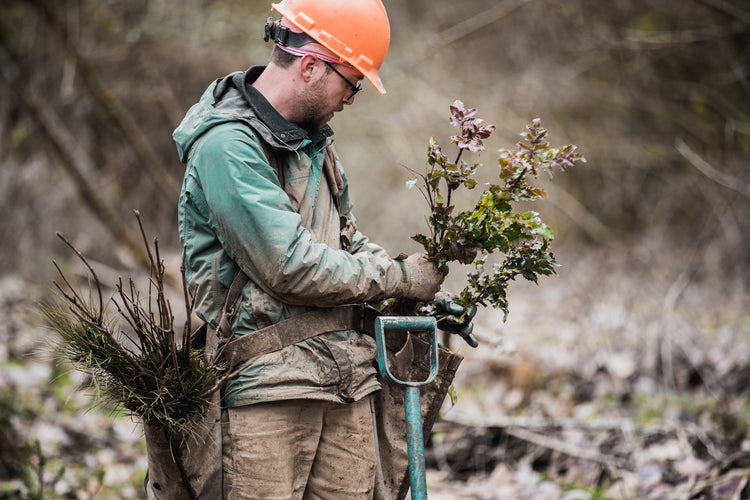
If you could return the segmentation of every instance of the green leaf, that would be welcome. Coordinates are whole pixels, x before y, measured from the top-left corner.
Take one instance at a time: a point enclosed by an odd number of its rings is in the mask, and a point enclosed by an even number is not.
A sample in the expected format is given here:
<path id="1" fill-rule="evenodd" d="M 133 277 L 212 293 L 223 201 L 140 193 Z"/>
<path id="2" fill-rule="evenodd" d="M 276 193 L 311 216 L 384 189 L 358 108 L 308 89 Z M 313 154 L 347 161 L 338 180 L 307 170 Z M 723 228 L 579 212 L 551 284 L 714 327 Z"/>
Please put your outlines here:
<path id="1" fill-rule="evenodd" d="M 454 384 L 451 384 L 448 389 L 448 395 L 450 398 L 452 406 L 453 405 L 455 405 L 458 400 L 458 394 Z"/>
<path id="2" fill-rule="evenodd" d="M 551 175 L 554 169 L 564 172 L 578 161 L 585 161 L 573 144 L 553 149 L 547 141 L 548 132 L 536 118 L 521 135 L 522 139 L 514 149 L 500 149 L 498 161 L 500 184 L 490 183 L 467 208 L 458 210 L 454 203 L 465 198 L 457 195 L 462 187 L 471 191 L 479 185 L 473 177 L 480 165 L 466 160 L 467 156 L 485 149 L 482 142 L 494 131 L 494 125 L 487 125 L 477 115 L 476 109 L 466 107 L 456 100 L 451 108 L 451 124 L 459 129 L 460 133 L 449 138 L 456 152 L 455 160 L 451 162 L 434 137 L 430 138 L 427 156 L 427 171 L 423 179 L 428 190 L 430 235 L 418 234 L 412 238 L 423 246 L 432 260 L 439 264 L 456 261 L 474 266 L 466 275 L 467 284 L 455 300 L 463 306 L 486 305 L 502 309 L 506 318 L 509 310 L 507 291 L 509 282 L 519 276 L 534 282 L 541 276 L 554 274 L 557 263 L 547 247 L 554 236 L 551 228 L 544 223 L 537 212 L 518 210 L 521 205 L 530 201 L 546 199 L 546 193 L 542 188 L 532 185 L 541 168 Z M 497 257 L 497 265 L 485 267 L 485 261 L 492 255 Z M 441 179 L 445 180 L 445 193 L 441 193 Z"/>
<path id="3" fill-rule="evenodd" d="M 470 179 L 465 179 L 463 182 L 464 186 L 468 189 L 472 189 L 479 183 L 474 179 L 472 179 L 468 178 Z"/>
<path id="4" fill-rule="evenodd" d="M 555 237 L 550 227 L 545 225 L 542 225 L 542 226 L 536 229 L 536 233 L 541 236 L 545 239 L 547 240 L 551 240 Z"/>

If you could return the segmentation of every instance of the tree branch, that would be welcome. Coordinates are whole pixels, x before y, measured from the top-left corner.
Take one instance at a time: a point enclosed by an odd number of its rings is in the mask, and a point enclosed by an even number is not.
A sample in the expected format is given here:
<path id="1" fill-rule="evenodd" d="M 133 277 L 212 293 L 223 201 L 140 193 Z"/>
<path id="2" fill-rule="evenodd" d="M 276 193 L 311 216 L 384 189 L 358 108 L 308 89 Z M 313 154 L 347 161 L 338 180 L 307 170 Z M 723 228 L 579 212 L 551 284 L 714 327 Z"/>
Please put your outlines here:
<path id="1" fill-rule="evenodd" d="M 94 162 L 80 146 L 73 135 L 64 125 L 65 121 L 60 118 L 50 106 L 45 103 L 36 93 L 20 91 L 24 79 L 21 69 L 4 47 L 0 45 L 0 77 L 5 83 L 9 91 L 15 93 L 19 101 L 26 109 L 29 114 L 39 125 L 41 129 L 55 149 L 60 153 L 61 163 L 71 177 L 85 203 L 117 240 L 125 245 L 139 261 L 148 264 L 148 260 L 144 255 L 137 238 L 119 218 L 115 211 L 107 204 L 87 178 L 86 173 L 95 171 Z"/>
<path id="2" fill-rule="evenodd" d="M 434 36 L 424 44 L 421 50 L 415 50 L 409 55 L 394 63 L 391 67 L 409 68 L 418 62 L 424 60 L 426 56 L 463 38 L 511 14 L 512 12 L 530 2 L 532 0 L 509 0 L 504 2 L 500 2 L 491 8 L 484 10 L 469 18 L 459 22 Z"/>
<path id="3" fill-rule="evenodd" d="M 745 10 L 733 4 L 726 0 L 697 0 L 698 2 L 732 17 L 740 21 L 745 24 L 750 25 L 750 11 Z"/>
<path id="4" fill-rule="evenodd" d="M 91 93 L 95 99 L 127 138 L 149 174 L 163 195 L 171 199 L 180 191 L 180 184 L 163 165 L 148 139 L 137 122 L 120 100 L 101 80 L 99 73 L 80 51 L 72 39 L 68 36 L 64 25 L 51 5 L 45 2 L 31 2 L 34 6 L 59 36 L 78 64 L 82 78 Z"/>
<path id="5" fill-rule="evenodd" d="M 732 176 L 718 170 L 711 165 L 696 153 L 680 138 L 675 140 L 675 147 L 679 153 L 693 165 L 697 169 L 707 177 L 717 183 L 723 186 L 733 190 L 747 198 L 750 198 L 750 183 L 744 183 Z"/>

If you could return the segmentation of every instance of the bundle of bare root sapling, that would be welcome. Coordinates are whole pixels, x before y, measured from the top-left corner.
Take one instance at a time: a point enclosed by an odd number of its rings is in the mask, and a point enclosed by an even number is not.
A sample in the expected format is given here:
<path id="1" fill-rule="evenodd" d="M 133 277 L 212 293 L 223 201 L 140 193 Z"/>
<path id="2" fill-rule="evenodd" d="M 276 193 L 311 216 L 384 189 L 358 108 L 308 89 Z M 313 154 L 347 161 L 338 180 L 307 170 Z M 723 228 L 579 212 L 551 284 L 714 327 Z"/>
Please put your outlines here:
<path id="1" fill-rule="evenodd" d="M 473 269 L 467 273 L 467 284 L 453 300 L 467 309 L 481 305 L 502 309 L 506 320 L 509 310 L 507 291 L 509 282 L 519 276 L 538 284 L 538 276 L 554 274 L 557 263 L 550 249 L 553 232 L 536 211 L 519 209 L 522 204 L 547 198 L 546 191 L 531 183 L 543 170 L 552 178 L 555 171 L 566 172 L 578 163 L 586 161 L 573 144 L 552 148 L 547 141 L 548 132 L 536 118 L 521 135 L 522 139 L 513 149 L 499 150 L 497 183 L 489 183 L 479 195 L 473 207 L 461 211 L 454 203 L 458 189 L 474 190 L 478 184 L 475 176 L 482 164 L 467 161 L 466 156 L 479 153 L 485 149 L 483 142 L 496 128 L 477 117 L 477 109 L 467 108 L 458 99 L 450 107 L 450 123 L 460 131 L 450 139 L 457 151 L 452 162 L 433 136 L 429 143 L 425 173 L 412 172 L 418 177 L 407 182 L 407 188 L 418 187 L 428 204 L 429 234 L 417 234 L 412 238 L 423 246 L 430 260 L 441 266 L 455 261 L 465 264 L 473 264 Z M 416 308 L 418 315 L 437 315 L 433 304 L 419 304 Z M 395 308 L 395 304 L 385 304 L 385 311 Z"/>
<path id="2" fill-rule="evenodd" d="M 180 336 L 175 330 L 174 318 L 170 304 L 165 295 L 165 266 L 159 255 L 158 241 L 154 239 L 154 252 L 149 246 L 140 217 L 136 212 L 151 266 L 147 294 L 144 298 L 131 278 L 125 283 L 120 278 L 113 297 L 105 303 L 99 278 L 85 257 L 62 234 L 57 234 L 87 267 L 89 278 L 87 298 L 73 286 L 55 261 L 60 280 L 53 283 L 58 293 L 55 302 L 43 307 L 43 313 L 49 324 L 59 335 L 57 350 L 78 369 L 91 375 L 99 403 L 124 408 L 143 422 L 149 431 L 157 431 L 170 448 L 187 488 L 187 478 L 179 461 L 178 449 L 193 436 L 216 400 L 215 396 L 228 375 L 219 353 L 207 356 L 201 346 L 195 345 L 191 324 L 192 304 L 184 281 L 184 262 L 181 269 L 186 311 L 186 319 Z"/>

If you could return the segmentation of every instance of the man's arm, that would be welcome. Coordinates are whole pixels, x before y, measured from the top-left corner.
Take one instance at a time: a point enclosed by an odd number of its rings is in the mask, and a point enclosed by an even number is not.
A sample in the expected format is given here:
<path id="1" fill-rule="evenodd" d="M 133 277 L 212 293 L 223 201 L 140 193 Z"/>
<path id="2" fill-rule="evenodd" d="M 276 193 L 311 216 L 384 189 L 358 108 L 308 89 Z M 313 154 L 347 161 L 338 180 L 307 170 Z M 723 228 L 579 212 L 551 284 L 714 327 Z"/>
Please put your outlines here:
<path id="1" fill-rule="evenodd" d="M 270 294 L 287 303 L 303 305 L 328 306 L 346 303 L 378 300 L 389 297 L 403 297 L 415 295 L 415 275 L 426 271 L 392 259 L 379 252 L 360 252 L 353 254 L 314 242 L 308 230 L 304 227 L 251 131 L 229 126 L 218 126 L 210 132 L 193 157 L 218 238 L 228 254 L 251 279 Z M 442 282 L 436 275 L 432 281 Z"/>

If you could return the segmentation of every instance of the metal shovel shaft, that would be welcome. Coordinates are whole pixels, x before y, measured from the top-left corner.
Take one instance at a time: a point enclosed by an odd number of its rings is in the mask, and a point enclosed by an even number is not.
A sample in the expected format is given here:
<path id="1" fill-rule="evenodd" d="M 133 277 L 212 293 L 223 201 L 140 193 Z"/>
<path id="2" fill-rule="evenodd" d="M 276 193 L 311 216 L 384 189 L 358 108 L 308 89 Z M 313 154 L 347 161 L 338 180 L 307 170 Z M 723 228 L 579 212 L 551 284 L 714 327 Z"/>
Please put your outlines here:
<path id="1" fill-rule="evenodd" d="M 420 386 L 431 383 L 436 377 L 438 369 L 438 347 L 436 335 L 437 327 L 435 317 L 390 317 L 382 316 L 377 318 L 375 327 L 378 364 L 381 375 L 388 382 L 403 387 L 406 423 L 411 495 L 411 500 L 427 500 L 426 471 L 424 453 L 424 442 L 420 398 Z M 407 332 L 414 331 L 427 332 L 429 336 L 430 350 L 430 372 L 425 380 L 401 380 L 392 373 L 389 367 L 385 339 L 386 333 L 396 331 Z"/>
<path id="2" fill-rule="evenodd" d="M 407 446 L 408 450 L 411 492 L 411 500 L 427 500 L 426 472 L 420 399 L 420 387 L 404 386 L 405 406 L 405 412 L 407 427 Z"/>

